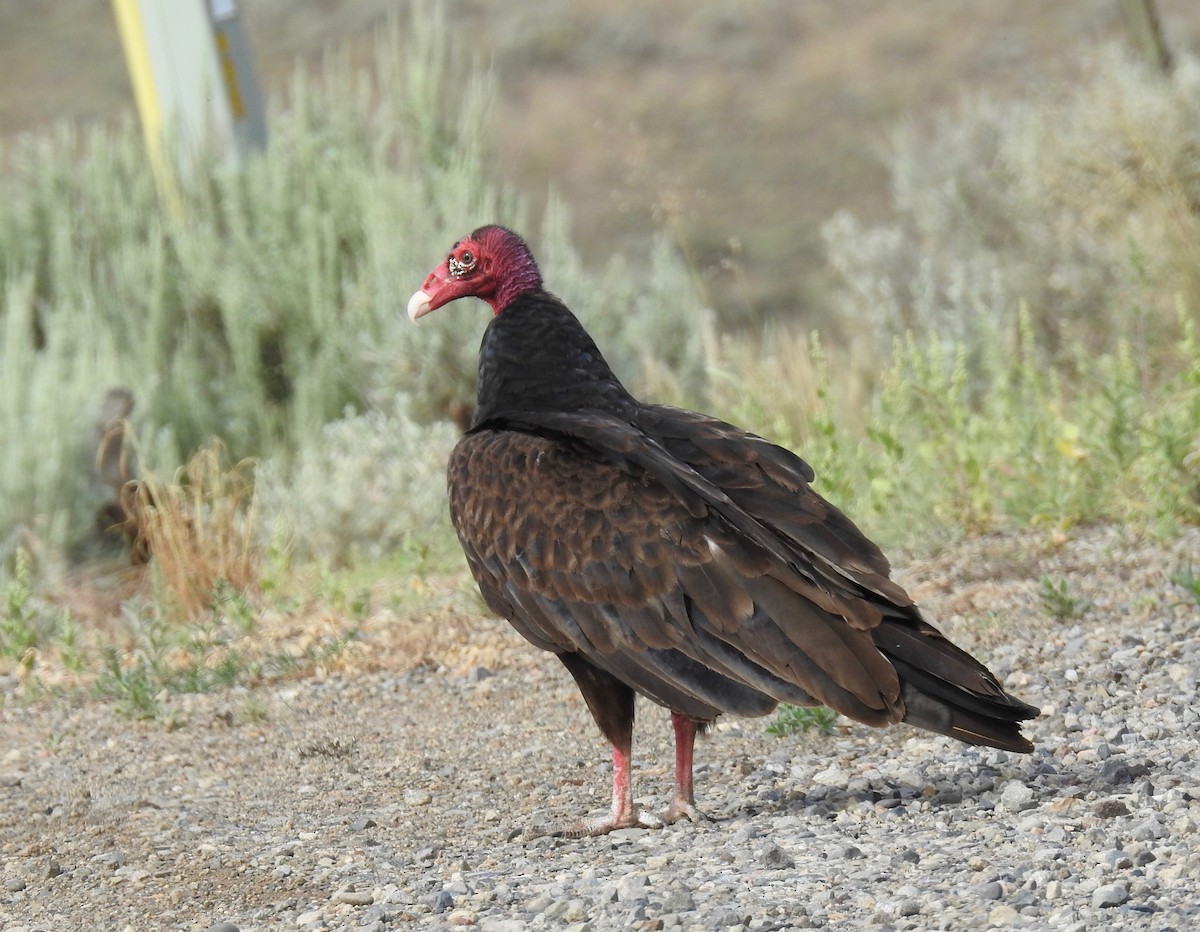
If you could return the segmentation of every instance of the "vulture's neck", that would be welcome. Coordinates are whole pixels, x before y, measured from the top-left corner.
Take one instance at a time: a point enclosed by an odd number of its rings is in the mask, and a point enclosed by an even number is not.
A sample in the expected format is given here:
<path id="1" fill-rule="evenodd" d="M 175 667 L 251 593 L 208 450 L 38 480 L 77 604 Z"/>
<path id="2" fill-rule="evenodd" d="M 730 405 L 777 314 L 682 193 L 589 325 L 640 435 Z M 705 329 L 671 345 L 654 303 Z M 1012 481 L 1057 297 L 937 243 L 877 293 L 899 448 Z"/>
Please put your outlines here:
<path id="1" fill-rule="evenodd" d="M 635 402 L 614 375 L 596 345 L 573 314 L 558 298 L 541 291 L 519 296 L 494 317 L 484 335 L 480 353 L 475 427 L 487 421 L 503 420 L 505 414 L 542 411 L 558 412 L 589 409 L 622 411 Z"/>

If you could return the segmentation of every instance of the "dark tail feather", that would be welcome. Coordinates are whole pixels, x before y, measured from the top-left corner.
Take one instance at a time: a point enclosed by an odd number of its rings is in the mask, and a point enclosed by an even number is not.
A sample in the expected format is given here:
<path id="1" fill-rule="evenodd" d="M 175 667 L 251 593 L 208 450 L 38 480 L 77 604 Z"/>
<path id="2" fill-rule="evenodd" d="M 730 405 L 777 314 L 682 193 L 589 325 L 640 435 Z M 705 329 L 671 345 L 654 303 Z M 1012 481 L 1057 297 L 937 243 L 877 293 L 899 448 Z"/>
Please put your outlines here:
<path id="1" fill-rule="evenodd" d="M 1034 746 L 1020 731 L 1021 722 L 1038 716 L 1038 709 L 1006 693 L 987 668 L 931 628 L 916 630 L 885 621 L 876 637 L 878 645 L 892 663 L 900 677 L 906 712 L 904 722 L 972 744 L 990 746 L 1022 753 L 1032 752 Z"/>
<path id="2" fill-rule="evenodd" d="M 936 696 L 925 693 L 909 682 L 902 682 L 902 694 L 906 707 L 904 722 L 920 728 L 949 736 L 969 744 L 989 746 L 1022 753 L 1032 752 L 1034 748 L 1031 742 L 1020 733 L 1020 722 L 1037 714 L 1037 710 L 1021 703 L 1019 708 L 1005 710 L 1005 717 L 981 715 Z"/>

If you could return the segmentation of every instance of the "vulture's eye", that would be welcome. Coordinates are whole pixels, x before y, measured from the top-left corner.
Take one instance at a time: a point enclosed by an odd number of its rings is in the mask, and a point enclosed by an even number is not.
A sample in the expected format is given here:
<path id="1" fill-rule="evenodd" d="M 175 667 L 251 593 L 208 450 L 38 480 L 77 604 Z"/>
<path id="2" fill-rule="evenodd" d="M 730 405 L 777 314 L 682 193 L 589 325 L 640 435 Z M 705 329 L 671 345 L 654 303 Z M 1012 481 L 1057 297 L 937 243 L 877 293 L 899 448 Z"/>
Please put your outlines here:
<path id="1" fill-rule="evenodd" d="M 474 268 L 476 262 L 476 258 L 470 250 L 463 250 L 461 254 L 457 256 L 452 253 L 449 257 L 448 263 L 451 276 L 455 278 L 459 278 Z"/>

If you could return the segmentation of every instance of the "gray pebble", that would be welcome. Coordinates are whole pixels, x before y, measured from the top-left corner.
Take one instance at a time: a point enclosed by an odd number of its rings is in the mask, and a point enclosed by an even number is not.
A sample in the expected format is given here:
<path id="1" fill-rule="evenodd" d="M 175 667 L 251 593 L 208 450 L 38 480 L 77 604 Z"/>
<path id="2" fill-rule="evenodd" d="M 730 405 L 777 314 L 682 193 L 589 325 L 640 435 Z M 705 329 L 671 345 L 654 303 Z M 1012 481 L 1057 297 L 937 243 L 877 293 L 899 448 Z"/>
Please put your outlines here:
<path id="1" fill-rule="evenodd" d="M 1002 898 L 1003 894 L 1003 886 L 998 882 L 992 881 L 975 886 L 975 891 L 976 895 L 985 900 L 998 900 Z"/>
<path id="2" fill-rule="evenodd" d="M 1143 841 L 1155 840 L 1167 836 L 1167 829 L 1156 818 L 1149 818 L 1135 826 L 1132 831 L 1131 835 L 1134 840 Z"/>
<path id="3" fill-rule="evenodd" d="M 113 851 L 94 856 L 91 861 L 111 870 L 115 870 L 126 863 L 125 855 L 120 852 Z"/>
<path id="4" fill-rule="evenodd" d="M 1108 819 L 1128 815 L 1130 811 L 1123 801 L 1118 799 L 1106 799 L 1095 804 L 1093 810 L 1097 816 L 1104 819 Z"/>
<path id="5" fill-rule="evenodd" d="M 587 919 L 588 914 L 586 906 L 582 898 L 574 897 L 566 901 L 566 907 L 560 914 L 560 918 L 567 923 L 578 923 Z"/>
<path id="6" fill-rule="evenodd" d="M 988 928 L 1011 928 L 1021 923 L 1021 914 L 1013 907 L 1007 904 L 1001 904 L 991 910 L 988 917 Z"/>
<path id="7" fill-rule="evenodd" d="M 748 822 L 739 826 L 731 832 L 730 841 L 735 844 L 740 844 L 753 839 L 759 835 L 759 829 L 753 822 Z"/>
<path id="8" fill-rule="evenodd" d="M 623 902 L 633 901 L 646 898 L 649 881 L 645 875 L 634 874 L 630 876 L 624 877 L 617 881 L 615 888 L 616 897 L 618 901 Z"/>
<path id="9" fill-rule="evenodd" d="M 897 903 L 894 910 L 894 915 L 901 917 L 907 917 L 920 914 L 921 910 L 921 904 L 916 898 L 906 898 Z"/>
<path id="10" fill-rule="evenodd" d="M 1032 808 L 1036 805 L 1034 798 L 1034 790 L 1023 782 L 1014 780 L 1006 784 L 1000 795 L 1000 801 L 1009 812 L 1018 812 Z"/>
<path id="11" fill-rule="evenodd" d="M 663 910 L 668 912 L 675 913 L 694 910 L 696 905 L 694 898 L 691 893 L 686 890 L 674 890 L 664 896 L 661 905 Z"/>
<path id="12" fill-rule="evenodd" d="M 333 902 L 349 905 L 358 906 L 368 906 L 374 904 L 374 896 L 371 892 L 341 891 L 333 895 Z"/>
<path id="13" fill-rule="evenodd" d="M 1095 908 L 1108 908 L 1120 906 L 1129 900 L 1129 893 L 1127 887 L 1123 884 L 1109 884 L 1097 888 L 1092 894 L 1091 905 Z"/>
<path id="14" fill-rule="evenodd" d="M 759 863 L 763 866 L 770 869 L 790 869 L 795 867 L 795 861 L 784 849 L 772 843 L 765 847 L 759 857 Z"/>

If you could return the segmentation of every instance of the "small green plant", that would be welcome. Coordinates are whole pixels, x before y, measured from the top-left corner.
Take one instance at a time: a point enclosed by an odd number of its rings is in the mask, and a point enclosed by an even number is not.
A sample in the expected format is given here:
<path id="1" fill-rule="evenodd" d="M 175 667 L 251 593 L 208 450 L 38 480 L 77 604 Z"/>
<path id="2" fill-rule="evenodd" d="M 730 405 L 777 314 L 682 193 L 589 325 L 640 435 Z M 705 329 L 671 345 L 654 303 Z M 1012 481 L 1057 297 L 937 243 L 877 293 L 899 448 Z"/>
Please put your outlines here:
<path id="1" fill-rule="evenodd" d="M 169 691 L 179 693 L 202 693 L 221 688 L 227 688 L 239 682 L 247 668 L 239 651 L 230 651 L 213 661 L 208 658 L 202 645 L 189 645 L 188 659 L 176 669 L 159 671 L 162 682 Z"/>
<path id="2" fill-rule="evenodd" d="M 33 596 L 30 579 L 29 554 L 22 548 L 16 551 L 14 572 L 6 593 L 3 617 L 0 621 L 0 652 L 13 659 L 23 658 L 26 652 L 36 646 L 40 639 L 36 616 L 32 606 Z"/>
<path id="3" fill-rule="evenodd" d="M 203 693 L 309 670 L 340 655 L 357 635 L 357 629 L 318 640 L 296 653 L 282 651 L 266 654 L 220 615 L 181 624 L 158 603 L 126 603 L 124 619 L 131 645 L 123 650 L 109 644 L 102 650 L 103 665 L 92 687 L 96 696 L 115 700 L 118 713 L 132 718 L 172 722 L 167 700 L 174 694 Z M 230 723 L 266 720 L 265 706 L 251 696 L 239 712 L 229 714 Z"/>
<path id="4" fill-rule="evenodd" d="M 353 591 L 348 607 L 349 614 L 355 621 L 360 622 L 364 621 L 370 613 L 371 605 L 371 601 L 370 590 L 365 587 L 358 587 Z"/>
<path id="5" fill-rule="evenodd" d="M 87 665 L 87 654 L 82 643 L 82 628 L 65 609 L 58 629 L 57 642 L 60 657 L 64 667 L 74 673 L 82 673 Z"/>
<path id="6" fill-rule="evenodd" d="M 190 624 L 172 623 L 170 615 L 158 604 L 127 603 L 123 611 L 124 622 L 133 641 L 132 649 L 123 653 L 114 646 L 105 647 L 103 668 L 93 687 L 97 695 L 116 700 L 118 713 L 137 719 L 162 719 L 165 711 L 164 698 L 172 693 L 199 693 L 234 685 L 247 676 L 249 665 L 231 640 L 231 630 L 217 618 L 208 623 L 197 622 Z"/>
<path id="7" fill-rule="evenodd" d="M 337 657 L 359 636 L 359 630 L 355 628 L 337 636 L 324 638 L 308 647 L 298 656 L 288 652 L 277 652 L 264 660 L 250 665 L 249 670 L 252 678 L 263 678 L 289 675 L 301 670 L 319 665 Z"/>
<path id="8" fill-rule="evenodd" d="M 257 696 L 252 693 L 247 695 L 234 715 L 234 723 L 239 724 L 258 724 L 265 723 L 269 718 L 267 707 Z"/>
<path id="9" fill-rule="evenodd" d="M 1186 599 L 1190 600 L 1193 605 L 1200 607 L 1200 575 L 1191 564 L 1185 567 L 1181 567 L 1172 574 L 1171 580 L 1173 584 L 1183 590 Z"/>
<path id="10" fill-rule="evenodd" d="M 351 756 L 358 748 L 358 740 L 339 737 L 333 737 L 312 742 L 301 747 L 298 752 L 298 756 L 302 759 L 321 757 L 333 759 L 342 759 Z"/>
<path id="11" fill-rule="evenodd" d="M 44 602 L 35 595 L 32 569 L 29 554 L 24 548 L 17 548 L 13 560 L 13 571 L 6 587 L 0 621 L 0 655 L 32 666 L 35 650 L 45 646 L 57 637 L 62 637 L 69 648 L 74 648 L 78 633 L 69 612 Z"/>
<path id="12" fill-rule="evenodd" d="M 159 695 L 162 689 L 153 679 L 150 667 L 144 663 L 127 666 L 123 665 L 118 651 L 113 646 L 104 650 L 104 668 L 95 685 L 95 692 L 98 696 L 115 699 L 118 713 L 130 718 L 141 720 L 159 719 L 163 710 Z"/>
<path id="13" fill-rule="evenodd" d="M 1056 620 L 1063 621 L 1073 620 L 1083 617 L 1092 605 L 1090 601 L 1071 592 L 1068 582 L 1065 578 L 1055 580 L 1048 576 L 1043 576 L 1038 593 L 1042 608 L 1046 615 Z"/>
<path id="14" fill-rule="evenodd" d="M 782 736 L 806 732 L 816 728 L 828 736 L 837 733 L 838 713 L 825 706 L 801 707 L 784 704 L 778 710 L 775 717 L 766 728 L 767 732 L 773 735 Z"/>
<path id="15" fill-rule="evenodd" d="M 251 634 L 255 628 L 257 617 L 256 613 L 245 593 L 232 585 L 223 577 L 219 577 L 216 581 L 209 608 L 214 620 L 231 622 L 240 634 Z"/>

